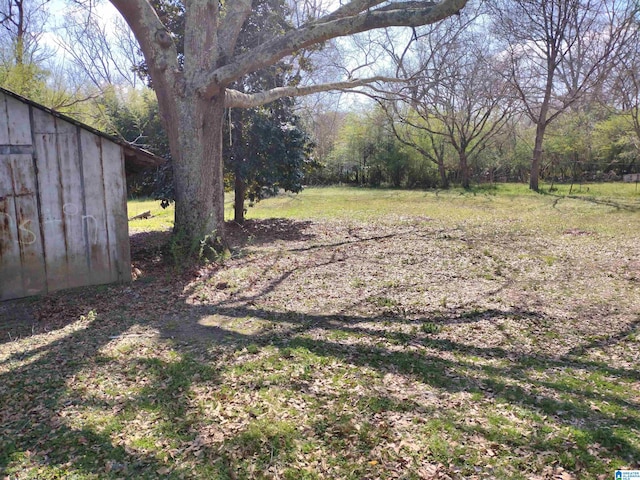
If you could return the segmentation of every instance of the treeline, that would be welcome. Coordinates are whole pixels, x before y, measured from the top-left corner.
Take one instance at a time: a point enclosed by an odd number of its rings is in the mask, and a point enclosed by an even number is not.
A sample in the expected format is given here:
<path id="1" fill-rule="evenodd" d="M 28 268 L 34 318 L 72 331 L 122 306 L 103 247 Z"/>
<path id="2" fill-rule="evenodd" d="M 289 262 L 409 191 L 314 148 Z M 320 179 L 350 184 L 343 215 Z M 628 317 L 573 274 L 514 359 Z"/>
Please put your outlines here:
<path id="1" fill-rule="evenodd" d="M 452 182 L 468 188 L 473 182 L 510 181 L 528 182 L 531 189 L 538 190 L 540 181 L 616 180 L 626 173 L 638 172 L 638 146 L 640 142 L 640 64 L 639 3 L 620 0 L 497 0 L 467 4 L 461 15 L 413 32 L 411 38 L 390 32 L 367 40 L 377 48 L 376 64 L 385 65 L 398 80 L 374 85 L 364 93 L 373 100 L 367 109 L 346 114 L 328 113 L 316 118 L 312 126 L 321 149 L 316 153 L 323 167 L 312 179 L 319 183 L 342 182 L 365 185 L 389 185 L 399 187 L 448 187 Z"/>
<path id="2" fill-rule="evenodd" d="M 399 119 L 391 117 L 380 105 L 358 113 L 330 112 L 316 118 L 313 128 L 317 136 L 324 136 L 314 153 L 319 166 L 308 175 L 307 183 L 322 185 L 340 183 L 375 187 L 382 186 L 401 188 L 446 188 L 453 184 L 462 184 L 462 173 L 459 154 L 444 135 L 435 135 L 402 123 Z M 635 128 L 631 112 L 602 107 L 592 111 L 568 112 L 549 127 L 543 145 L 543 160 L 539 176 L 547 182 L 620 181 L 623 175 L 640 171 L 638 146 L 640 139 Z M 485 145 L 467 158 L 468 175 L 472 184 L 500 182 L 529 182 L 532 152 L 535 139 L 535 126 L 525 118 L 514 117 Z M 405 138 L 412 138 L 416 145 L 406 143 Z"/>

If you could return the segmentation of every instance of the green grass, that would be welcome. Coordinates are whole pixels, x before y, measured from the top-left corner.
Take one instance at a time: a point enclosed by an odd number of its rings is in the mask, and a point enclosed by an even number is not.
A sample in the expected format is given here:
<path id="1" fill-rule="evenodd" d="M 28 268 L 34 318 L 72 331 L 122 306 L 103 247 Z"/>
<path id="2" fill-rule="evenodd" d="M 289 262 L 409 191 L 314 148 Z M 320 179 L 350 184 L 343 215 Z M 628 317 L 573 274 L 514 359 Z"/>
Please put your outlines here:
<path id="1" fill-rule="evenodd" d="M 133 260 L 141 275 L 133 284 L 81 289 L 23 301 L 38 320 L 33 326 L 0 321 L 0 474 L 9 478 L 41 479 L 270 478 L 307 479 L 415 478 L 582 479 L 612 478 L 615 468 L 640 468 L 639 317 L 640 200 L 631 186 L 591 186 L 585 199 L 533 194 L 525 186 L 499 185 L 465 191 L 430 192 L 317 187 L 263 201 L 249 211 L 248 238 L 224 264 L 178 270 L 153 253 Z M 131 232 L 169 229 L 172 210 L 162 210 L 155 201 L 131 201 L 129 215 L 152 209 L 153 219 L 131 221 Z M 288 223 L 260 219 L 287 218 Z"/>
<path id="2" fill-rule="evenodd" d="M 167 208 L 162 208 L 160 201 L 146 198 L 138 198 L 134 199 L 129 199 L 127 203 L 128 213 L 128 219 L 147 211 L 151 212 L 151 217 L 147 219 L 138 219 L 129 221 L 129 229 L 131 233 L 135 233 L 147 231 L 162 231 L 172 229 L 174 224 L 175 204 L 171 203 Z M 225 217 L 227 221 L 233 218 L 233 196 L 230 194 L 225 194 Z"/>
<path id="3" fill-rule="evenodd" d="M 533 193 L 525 184 L 495 184 L 477 187 L 468 191 L 456 188 L 445 191 L 426 191 L 358 188 L 354 187 L 321 187 L 307 188 L 298 194 L 286 193 L 261 201 L 247 211 L 247 219 L 262 219 L 279 217 L 298 219 L 344 219 L 365 220 L 389 215 L 398 216 L 424 216 L 426 222 L 429 218 L 461 221 L 478 215 L 490 219 L 503 214 L 504 210 L 519 211 L 525 221 L 537 216 L 534 209 L 554 206 L 570 215 L 579 215 L 575 220 L 591 219 L 598 216 L 603 210 L 625 210 L 640 211 L 640 192 L 636 191 L 635 184 L 623 183 L 600 183 L 592 184 L 574 185 L 573 192 L 569 196 L 569 185 L 554 184 L 554 192 L 548 192 L 550 185 L 542 184 L 540 194 Z M 136 199 L 128 201 L 128 217 L 151 210 L 152 218 L 129 221 L 131 232 L 171 229 L 173 225 L 174 204 L 163 210 L 158 200 Z M 228 221 L 232 218 L 232 197 L 228 193 L 225 198 L 225 216 Z"/>
<path id="4" fill-rule="evenodd" d="M 556 195 L 572 195 L 586 197 L 597 197 L 613 199 L 619 199 L 623 198 L 632 199 L 636 199 L 640 198 L 640 188 L 637 188 L 635 183 L 610 182 L 604 183 L 585 183 L 581 184 L 577 183 L 573 184 L 554 184 L 552 191 L 550 184 L 542 184 L 541 189 L 542 193 L 552 193 Z"/>
<path id="5" fill-rule="evenodd" d="M 143 231 L 161 231 L 173 229 L 174 219 L 174 215 L 175 209 L 173 203 L 167 208 L 162 208 L 158 200 L 144 199 L 132 199 L 127 202 L 128 219 L 148 211 L 151 211 L 151 217 L 144 219 L 129 220 L 129 229 L 130 233 L 135 233 Z"/>
<path id="6" fill-rule="evenodd" d="M 573 193 L 571 197 L 561 196 L 555 191 L 553 195 L 532 193 L 524 184 L 498 184 L 494 186 L 467 191 L 456 189 L 448 191 L 417 191 L 355 188 L 345 187 L 309 188 L 298 194 L 284 194 L 265 200 L 248 210 L 247 219 L 264 219 L 278 217 L 297 219 L 367 221 L 379 221 L 395 223 L 399 225 L 409 222 L 444 222 L 448 225 L 464 226 L 481 223 L 487 224 L 501 222 L 505 215 L 514 217 L 511 230 L 525 233 L 531 230 L 550 232 L 573 230 L 599 233 L 614 234 L 627 223 L 627 213 L 640 212 L 640 194 L 636 193 L 634 184 L 591 184 L 588 194 Z"/>

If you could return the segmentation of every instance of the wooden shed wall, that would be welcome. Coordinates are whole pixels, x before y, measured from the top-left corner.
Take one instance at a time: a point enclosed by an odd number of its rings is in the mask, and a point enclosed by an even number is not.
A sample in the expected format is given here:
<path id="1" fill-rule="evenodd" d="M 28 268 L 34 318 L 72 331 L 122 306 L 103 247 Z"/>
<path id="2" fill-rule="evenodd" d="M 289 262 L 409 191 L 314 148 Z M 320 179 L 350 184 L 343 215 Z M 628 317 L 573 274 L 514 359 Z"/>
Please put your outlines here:
<path id="1" fill-rule="evenodd" d="M 66 288 L 131 280 L 123 148 L 107 139 L 0 92 L 0 300 L 22 297 Z"/>

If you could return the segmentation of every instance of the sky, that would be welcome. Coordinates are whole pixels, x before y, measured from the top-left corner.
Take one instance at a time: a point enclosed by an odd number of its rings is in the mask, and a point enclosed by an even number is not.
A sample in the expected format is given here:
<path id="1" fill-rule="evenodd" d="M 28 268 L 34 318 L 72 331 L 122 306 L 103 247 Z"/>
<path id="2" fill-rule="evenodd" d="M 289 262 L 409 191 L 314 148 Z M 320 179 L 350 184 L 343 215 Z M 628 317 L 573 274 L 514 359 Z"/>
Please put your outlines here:
<path id="1" fill-rule="evenodd" d="M 49 11 L 50 15 L 49 24 L 47 27 L 47 32 L 44 37 L 44 42 L 51 48 L 58 49 L 59 38 L 57 33 L 60 29 L 65 16 L 74 8 L 71 4 L 69 0 L 51 0 L 49 4 Z M 95 15 L 107 24 L 111 23 L 119 14 L 113 5 L 108 1 L 102 0 L 97 2 L 95 9 Z"/>
<path id="2" fill-rule="evenodd" d="M 73 7 L 68 0 L 51 0 L 49 7 L 52 15 L 58 19 L 63 17 L 65 13 L 69 11 Z M 96 9 L 96 13 L 102 18 L 106 20 L 112 19 L 114 16 L 119 15 L 117 11 L 109 1 L 103 0 L 97 2 Z"/>

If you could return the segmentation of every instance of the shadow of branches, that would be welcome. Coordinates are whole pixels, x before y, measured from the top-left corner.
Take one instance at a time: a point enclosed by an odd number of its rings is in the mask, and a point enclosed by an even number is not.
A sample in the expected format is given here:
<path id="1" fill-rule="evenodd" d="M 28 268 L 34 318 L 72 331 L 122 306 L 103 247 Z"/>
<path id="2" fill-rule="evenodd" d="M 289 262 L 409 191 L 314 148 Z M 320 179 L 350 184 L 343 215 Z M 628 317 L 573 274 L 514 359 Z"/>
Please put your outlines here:
<path id="1" fill-rule="evenodd" d="M 50 318 L 52 327 L 2 344 L 0 363 L 1 440 L 0 471 L 9 476 L 24 468 L 32 478 L 72 475 L 97 478 L 299 478 L 319 472 L 338 478 L 376 478 L 390 471 L 418 477 L 428 470 L 459 479 L 482 473 L 487 478 L 552 478 L 560 468 L 587 479 L 608 472 L 613 465 L 637 466 L 640 461 L 640 400 L 636 394 L 640 379 L 636 357 L 620 364 L 598 354 L 637 343 L 640 321 L 635 317 L 602 336 L 584 335 L 568 346 L 558 341 L 558 326 L 567 320 L 569 309 L 555 315 L 521 296 L 519 271 L 491 252 L 479 252 L 458 229 L 384 232 L 316 232 L 310 222 L 255 222 L 236 236 L 235 252 L 244 252 L 225 264 L 184 271 L 168 268 L 159 257 L 161 248 L 148 248 L 134 262 L 142 273 L 134 284 L 61 293 L 30 303 L 43 323 Z M 435 292 L 425 301 L 425 277 L 457 285 L 459 293 L 429 285 Z M 519 302 L 481 304 L 479 299 L 506 296 L 517 290 Z M 608 310 L 589 309 L 597 321 L 606 322 Z M 412 253 L 408 246 L 428 242 L 429 249 Z M 521 246 L 502 243 L 515 257 Z M 463 291 L 470 284 L 479 285 L 477 291 Z M 437 257 L 450 249 L 451 256 L 443 260 Z"/>

